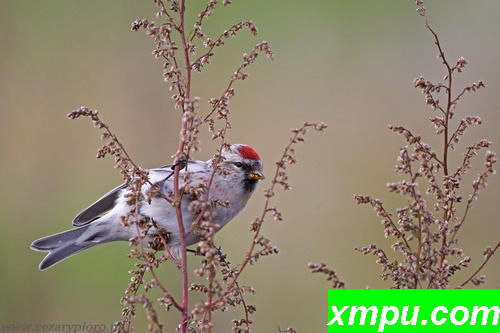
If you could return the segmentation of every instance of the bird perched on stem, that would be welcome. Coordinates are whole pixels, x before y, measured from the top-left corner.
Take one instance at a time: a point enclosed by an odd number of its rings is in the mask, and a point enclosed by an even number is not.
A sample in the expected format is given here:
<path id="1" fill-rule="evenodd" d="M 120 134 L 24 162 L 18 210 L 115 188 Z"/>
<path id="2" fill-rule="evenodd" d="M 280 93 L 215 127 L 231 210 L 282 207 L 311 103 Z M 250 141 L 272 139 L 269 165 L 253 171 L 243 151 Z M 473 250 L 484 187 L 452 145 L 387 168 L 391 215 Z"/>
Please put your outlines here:
<path id="1" fill-rule="evenodd" d="M 255 150 L 247 145 L 235 144 L 222 151 L 223 160 L 219 165 L 219 172 L 214 173 L 212 160 L 204 161 L 190 161 L 180 170 L 179 185 L 181 189 L 187 176 L 191 188 L 199 187 L 205 190 L 202 197 L 206 199 L 206 190 L 210 184 L 208 200 L 225 203 L 224 205 L 215 204 L 213 222 L 219 230 L 237 215 L 245 206 L 260 180 L 264 178 L 262 172 L 263 164 Z M 38 251 L 49 252 L 39 265 L 39 270 L 44 270 L 77 253 L 98 244 L 120 240 L 128 241 L 138 235 L 136 226 L 123 224 L 122 219 L 131 209 L 129 200 L 130 192 L 126 184 L 122 184 L 104 195 L 93 204 L 77 215 L 73 220 L 73 224 L 76 228 L 35 240 L 31 245 L 31 249 Z M 148 170 L 148 182 L 142 185 L 139 205 L 138 220 L 146 218 L 154 221 L 158 228 L 168 233 L 168 246 L 175 256 L 180 257 L 180 237 L 175 207 L 164 198 L 174 199 L 174 183 L 172 165 Z M 190 210 L 189 205 L 196 197 L 184 194 L 181 203 L 183 222 L 186 233 L 185 237 L 187 246 L 199 242 L 199 234 L 191 231 L 191 226 L 199 214 Z M 151 241 L 157 232 L 157 228 L 150 228 L 147 232 L 146 241 Z M 161 195 L 151 195 L 152 183 L 161 191 Z"/>

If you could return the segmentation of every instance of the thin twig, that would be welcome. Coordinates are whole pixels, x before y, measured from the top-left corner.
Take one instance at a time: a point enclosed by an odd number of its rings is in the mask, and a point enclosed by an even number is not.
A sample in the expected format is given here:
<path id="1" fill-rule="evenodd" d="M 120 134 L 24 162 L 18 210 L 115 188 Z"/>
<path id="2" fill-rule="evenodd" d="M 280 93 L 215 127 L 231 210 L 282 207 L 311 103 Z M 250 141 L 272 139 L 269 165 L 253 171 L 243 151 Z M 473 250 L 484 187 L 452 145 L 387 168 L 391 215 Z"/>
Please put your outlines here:
<path id="1" fill-rule="evenodd" d="M 181 269 L 182 273 L 182 308 L 180 328 L 182 333 L 187 333 L 188 313 L 188 281 L 187 262 L 186 239 L 185 231 L 182 214 L 181 201 L 179 186 L 180 165 L 178 163 L 174 169 L 174 193 L 175 201 L 174 205 L 176 213 L 179 231 L 181 250 L 181 259 L 182 265 Z M 185 94 L 183 104 L 190 99 L 191 72 L 188 47 L 184 31 L 185 0 L 181 0 L 180 17 L 179 29 L 183 46 L 186 65 L 186 73 Z M 187 120 L 183 116 L 182 121 L 179 144 L 176 155 L 178 159 L 184 151 L 185 141 L 185 135 L 187 128 Z"/>
<path id="2" fill-rule="evenodd" d="M 268 211 L 270 200 L 272 196 L 267 195 L 264 204 L 262 212 L 258 220 L 259 222 L 256 227 L 251 243 L 250 247 L 245 258 L 243 262 L 240 266 L 231 282 L 227 287 L 225 292 L 210 304 L 209 306 L 213 306 L 220 302 L 220 301 L 232 291 L 237 281 L 244 269 L 249 263 L 258 240 L 263 223 Z M 293 144 L 297 142 L 297 138 L 301 132 L 299 131 L 311 125 L 306 123 L 301 129 L 297 130 L 290 140 L 288 144 L 283 151 L 281 160 L 283 160 L 285 156 L 287 156 Z M 280 171 L 282 167 L 278 161 L 273 178 L 271 182 L 271 187 L 265 192 L 270 193 L 274 193 L 275 188 L 278 183 L 277 181 Z"/>
<path id="3" fill-rule="evenodd" d="M 453 68 L 449 64 L 442 48 L 438 36 L 433 29 L 429 25 L 427 17 L 425 17 L 425 27 L 431 32 L 434 37 L 435 43 L 438 49 L 440 57 L 448 72 L 447 76 L 448 84 L 446 92 L 447 98 L 447 102 L 444 123 L 444 134 L 443 157 L 443 171 L 445 176 L 448 176 L 448 158 L 449 142 L 448 142 L 450 113 L 452 105 L 452 80 Z M 441 252 L 440 267 L 442 267 L 446 256 L 447 236 L 448 229 L 443 226 L 442 235 Z M 446 225 L 449 220 L 449 212 L 452 208 L 444 207 L 442 226 Z"/>
<path id="4" fill-rule="evenodd" d="M 467 279 L 458 286 L 458 288 L 462 288 L 470 282 L 484 267 L 490 259 L 500 247 L 500 242 L 498 242 L 498 243 L 494 249 L 489 253 L 486 256 L 483 262 L 473 274 Z"/>

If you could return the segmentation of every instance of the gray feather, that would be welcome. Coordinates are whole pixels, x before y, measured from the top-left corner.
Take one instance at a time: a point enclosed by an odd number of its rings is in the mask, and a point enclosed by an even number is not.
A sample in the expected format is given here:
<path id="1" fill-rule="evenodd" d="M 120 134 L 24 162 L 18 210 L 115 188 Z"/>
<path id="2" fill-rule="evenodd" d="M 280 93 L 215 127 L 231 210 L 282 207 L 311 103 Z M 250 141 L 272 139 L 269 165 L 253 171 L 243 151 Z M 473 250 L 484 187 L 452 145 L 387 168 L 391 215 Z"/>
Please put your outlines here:
<path id="1" fill-rule="evenodd" d="M 56 249 L 64 246 L 70 243 L 74 242 L 88 229 L 89 225 L 88 225 L 73 229 L 59 233 L 47 236 L 34 241 L 31 245 L 31 249 L 38 251 L 48 251 Z"/>
<path id="2" fill-rule="evenodd" d="M 60 233 L 48 236 L 34 241 L 31 245 L 31 249 L 38 251 L 48 251 L 49 253 L 39 265 L 39 270 L 44 270 L 69 257 L 83 250 L 98 244 L 112 240 L 109 236 L 109 231 L 101 228 L 93 223 L 84 226 Z"/>
<path id="3" fill-rule="evenodd" d="M 73 255 L 81 251 L 97 244 L 98 243 L 91 243 L 75 244 L 73 243 L 54 250 L 49 252 L 49 253 L 42 261 L 39 266 L 39 270 L 44 270 L 52 266 Z"/>
<path id="4" fill-rule="evenodd" d="M 89 207 L 85 209 L 76 216 L 73 220 L 72 224 L 75 226 L 82 226 L 87 224 L 95 220 L 113 208 L 117 199 L 119 198 L 121 191 L 126 188 L 126 184 L 122 184 L 104 195 Z"/>

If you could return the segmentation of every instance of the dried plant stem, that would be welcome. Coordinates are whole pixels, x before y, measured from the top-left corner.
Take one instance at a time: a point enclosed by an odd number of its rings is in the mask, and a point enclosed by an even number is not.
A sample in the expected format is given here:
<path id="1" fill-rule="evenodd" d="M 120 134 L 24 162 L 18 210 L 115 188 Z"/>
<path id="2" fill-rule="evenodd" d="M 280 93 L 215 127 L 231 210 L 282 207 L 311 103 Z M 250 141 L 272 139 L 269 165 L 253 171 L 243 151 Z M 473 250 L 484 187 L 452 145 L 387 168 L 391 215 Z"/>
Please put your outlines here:
<path id="1" fill-rule="evenodd" d="M 208 121 L 215 111 L 216 111 L 220 104 L 223 99 L 222 97 L 228 92 L 230 91 L 234 82 L 239 79 L 243 69 L 243 68 L 247 67 L 243 64 L 241 64 L 235 72 L 231 78 L 223 94 L 213 106 L 211 111 L 205 116 L 203 120 L 204 122 Z M 226 119 L 226 126 L 227 124 L 227 117 Z M 226 128 L 227 127 L 225 127 L 224 132 Z"/>
<path id="2" fill-rule="evenodd" d="M 179 176 L 180 166 L 176 165 L 174 172 L 174 188 L 175 208 L 178 224 L 180 238 L 181 248 L 181 257 L 182 287 L 182 298 L 181 325 L 181 332 L 185 333 L 187 328 L 188 295 L 188 283 L 187 260 L 186 235 L 183 222 L 181 206 L 181 198 L 179 188 Z M 180 148 L 182 148 L 184 143 L 181 138 Z M 178 151 L 182 151 L 181 149 Z"/>
<path id="3" fill-rule="evenodd" d="M 206 0 L 205 9 L 198 15 L 192 35 L 186 33 L 186 0 L 153 0 L 158 9 L 155 16 L 161 21 L 156 23 L 147 19 L 135 19 L 130 26 L 133 31 L 144 29 L 154 42 L 153 56 L 163 62 L 163 78 L 172 94 L 175 109 L 180 110 L 182 115 L 177 149 L 173 157 L 172 173 L 154 185 L 150 180 L 148 171 L 142 169 L 132 160 L 116 137 L 99 119 L 96 111 L 83 107 L 67 115 L 73 119 L 82 116 L 90 117 L 96 126 L 104 129 L 103 140 L 112 139 L 98 151 L 98 159 L 110 153 L 115 159 L 115 167 L 119 168 L 127 185 L 126 199 L 130 210 L 120 218 L 126 227 L 135 224 L 137 235 L 130 239 L 130 246 L 139 246 L 130 251 L 129 257 L 138 259 L 137 270 L 129 271 L 133 276 L 122 299 L 123 304 L 122 319 L 113 328 L 114 333 L 131 333 L 132 327 L 131 322 L 136 303 L 142 304 L 150 324 L 148 328 L 152 333 L 161 332 L 163 328 L 149 299 L 144 295 L 137 295 L 138 288 L 143 285 L 146 292 L 156 286 L 164 295 L 157 301 L 169 311 L 172 307 L 181 312 L 178 329 L 181 333 L 194 332 L 197 328 L 201 332 L 211 332 L 213 325 L 212 318 L 215 312 L 242 305 L 245 315 L 243 319 L 233 320 L 233 332 L 250 331 L 250 317 L 256 310 L 255 305 L 247 305 L 243 295 L 247 291 L 253 293 L 253 286 L 239 286 L 238 279 L 245 267 L 256 262 L 261 257 L 279 252 L 270 240 L 261 235 L 262 225 L 268 212 L 277 220 L 283 220 L 277 207 L 270 207 L 269 203 L 277 184 L 288 190 L 286 165 L 296 163 L 292 145 L 303 140 L 309 127 L 322 132 L 327 126 L 323 123 L 306 123 L 299 129 L 295 130 L 278 163 L 271 187 L 266 190 L 263 213 L 251 223 L 252 243 L 243 263 L 233 268 L 217 252 L 213 237 L 219 226 L 214 219 L 217 205 L 227 208 L 232 200 L 221 200 L 211 196 L 211 187 L 218 175 L 227 176 L 224 149 L 236 149 L 226 141 L 227 130 L 231 130 L 229 101 L 234 95 L 234 82 L 249 77 L 243 69 L 255 62 L 260 53 L 264 53 L 268 58 L 273 59 L 273 54 L 269 44 L 265 41 L 256 44 L 250 52 L 243 54 L 243 61 L 233 74 L 221 96 L 209 99 L 210 107 L 205 117 L 201 117 L 198 112 L 199 97 L 192 97 L 192 74 L 194 70 L 201 72 L 204 65 L 209 64 L 216 48 L 224 44 L 226 40 L 246 27 L 254 36 L 258 32 L 252 21 L 242 21 L 232 25 L 214 40 L 204 34 L 201 26 L 204 19 L 212 16 L 218 0 Z M 213 140 L 221 139 L 217 152 L 210 161 L 211 175 L 204 170 L 204 176 L 199 179 L 197 174 L 190 173 L 190 152 L 199 150 L 199 127 L 206 123 Z M 168 244 L 172 233 L 177 237 L 176 230 L 165 230 L 157 225 L 153 217 L 143 216 L 140 208 L 144 201 L 150 204 L 157 197 L 163 197 L 167 209 L 174 211 L 179 237 L 173 243 L 179 252 L 175 257 Z M 174 263 L 182 275 L 182 302 L 176 301 L 164 284 L 159 280 L 155 268 L 168 259 Z M 206 277 L 207 282 L 188 284 L 187 238 L 193 231 L 198 238 L 197 252 L 204 256 L 200 267 L 193 272 L 199 277 Z M 189 290 L 205 293 L 207 298 L 204 303 L 198 303 L 189 311 Z M 152 279 L 146 284 L 143 277 L 145 271 L 151 271 Z M 206 48 L 199 57 L 198 41 Z M 157 250 L 165 248 L 165 254 L 157 257 Z M 222 6 L 230 5 L 231 0 L 223 0 Z M 151 186 L 143 194 L 144 184 Z M 152 252 L 145 248 L 151 246 Z M 186 209 L 192 214 L 187 216 Z M 197 217 L 191 222 L 191 216 Z"/>
<path id="4" fill-rule="evenodd" d="M 258 221 L 250 247 L 244 260 L 240 266 L 231 282 L 227 287 L 225 292 L 218 298 L 210 303 L 210 306 L 214 306 L 218 303 L 228 294 L 233 290 L 237 281 L 244 269 L 249 263 L 256 245 L 257 245 L 260 234 L 265 217 L 269 210 L 269 206 L 272 195 L 266 195 L 266 199 L 260 217 L 256 220 Z M 296 130 L 294 135 L 292 137 L 282 153 L 280 161 L 283 161 L 289 153 L 291 148 L 297 141 L 297 139 L 304 129 L 313 125 L 306 122 L 300 129 Z M 279 173 L 282 168 L 282 164 L 278 161 L 271 184 L 270 188 L 265 192 L 269 193 L 273 193 L 278 182 Z"/>
<path id="5" fill-rule="evenodd" d="M 235 284 L 238 290 L 238 293 L 240 297 L 245 314 L 245 325 L 247 329 L 248 332 L 250 332 L 250 325 L 249 312 L 248 307 L 245 300 L 243 296 L 243 294 L 239 285 L 237 281 Z"/>
<path id="6" fill-rule="evenodd" d="M 250 331 L 250 325 L 249 312 L 248 307 L 238 282 L 234 282 L 236 287 L 245 313 L 245 325 L 249 333 Z M 213 296 L 211 290 L 212 285 L 215 275 L 209 277 L 209 288 L 207 292 L 207 304 L 211 304 Z M 200 323 L 204 323 L 203 324 L 207 322 L 210 323 L 212 314 L 211 308 L 208 308 L 204 313 Z M 221 258 L 221 264 L 229 269 L 230 269 L 230 264 L 225 258 L 224 254 Z M 198 331 L 200 333 L 202 333 L 205 326 L 201 325 Z M 208 330 L 209 333 L 211 332 L 211 327 L 209 327 Z"/>
<path id="7" fill-rule="evenodd" d="M 159 236 L 164 247 L 169 257 L 174 263 L 177 267 L 179 269 L 183 268 L 182 267 L 181 265 L 172 253 L 170 248 L 168 245 L 167 241 L 161 232 L 158 232 L 158 236 Z"/>
<path id="8" fill-rule="evenodd" d="M 459 223 L 457 224 L 452 233 L 450 241 L 453 242 L 455 241 L 457 234 L 460 229 L 464 223 L 468 214 L 469 211 L 472 204 L 473 199 L 471 198 L 469 198 L 467 202 L 465 210 L 463 215 Z"/>
<path id="9" fill-rule="evenodd" d="M 179 187 L 179 176 L 181 167 L 176 159 L 176 165 L 174 169 L 174 190 L 175 208 L 179 231 L 181 247 L 181 261 L 182 283 L 182 305 L 180 329 L 182 333 L 186 333 L 188 321 L 188 308 L 189 304 L 188 299 L 188 290 L 189 292 L 187 267 L 188 265 L 187 258 L 186 235 L 183 220 L 181 202 L 182 199 Z M 180 22 L 178 27 L 181 37 L 185 57 L 186 73 L 185 92 L 183 106 L 187 101 L 189 103 L 191 82 L 191 70 L 189 56 L 189 51 L 185 35 L 184 19 L 185 13 L 185 0 L 181 0 L 180 17 Z M 183 154 L 186 141 L 185 133 L 186 133 L 188 126 L 188 119 L 183 115 L 179 143 L 176 155 L 178 160 Z M 186 113 L 185 108 L 183 108 L 183 113 Z"/>
<path id="10" fill-rule="evenodd" d="M 474 279 L 477 275 L 484 267 L 488 262 L 490 259 L 500 247 L 500 241 L 499 241 L 493 250 L 486 254 L 486 255 L 483 262 L 482 263 L 474 273 L 467 279 L 458 286 L 458 288 L 462 288 Z"/>
<path id="11" fill-rule="evenodd" d="M 449 142 L 448 138 L 449 134 L 449 125 L 450 113 L 452 105 L 452 80 L 453 68 L 449 64 L 442 49 L 438 35 L 429 25 L 427 17 L 425 17 L 425 27 L 432 33 L 434 40 L 439 52 L 439 56 L 442 62 L 445 66 L 448 74 L 447 75 L 448 86 L 443 86 L 446 89 L 447 101 L 446 109 L 444 115 L 444 133 L 443 138 L 444 142 L 443 147 L 443 173 L 446 178 L 448 175 L 448 160 Z M 443 266 L 446 255 L 445 249 L 447 245 L 447 228 L 443 226 L 442 235 L 440 267 Z M 447 225 L 449 217 L 448 211 L 452 208 L 445 208 L 443 212 L 443 225 Z"/>
<path id="12" fill-rule="evenodd" d="M 152 276 L 157 286 L 162 290 L 165 295 L 172 303 L 176 308 L 182 312 L 183 309 L 174 298 L 163 285 L 158 278 L 150 261 L 145 250 L 143 240 L 143 236 L 139 227 L 139 219 L 140 201 L 135 199 L 134 215 L 135 219 L 135 224 L 139 246 L 144 260 L 146 265 Z"/>
<path id="13" fill-rule="evenodd" d="M 414 86 L 422 91 L 426 102 L 436 114 L 429 118 L 443 145 L 440 149 L 440 158 L 431 147 L 404 127 L 389 125 L 389 129 L 405 137 L 406 145 L 401 147 L 395 168 L 396 173 L 406 175 L 405 179 L 387 184 L 389 191 L 405 196 L 409 204 L 397 209 L 397 218 L 387 211 L 380 200 L 367 196 L 355 195 L 355 200 L 360 204 L 370 204 L 382 219 L 385 236 L 393 235 L 396 239 L 391 248 L 403 256 L 404 264 L 399 257 L 389 259 L 382 248 L 374 244 L 360 249 L 363 254 L 370 254 L 377 257 L 377 263 L 382 266 L 382 280 L 392 279 L 395 288 L 422 288 L 422 281 L 427 280 L 429 288 L 449 288 L 451 278 L 459 271 L 469 267 L 471 259 L 462 248 L 455 246 L 458 242 L 457 234 L 467 217 L 473 201 L 478 198 L 479 192 L 486 187 L 488 177 L 495 173 L 496 154 L 488 150 L 486 154 L 485 168 L 472 183 L 472 192 L 466 202 L 463 215 L 458 218 L 457 209 L 464 200 L 459 190 L 464 176 L 471 167 L 471 160 L 481 149 L 491 147 L 491 142 L 485 139 L 467 147 L 462 163 L 452 173 L 450 156 L 469 126 L 482 124 L 479 116 L 467 115 L 459 121 L 455 131 L 451 127 L 457 104 L 467 91 L 475 91 L 486 86 L 482 80 L 465 87 L 455 96 L 452 89 L 456 79 L 452 76 L 462 72 L 468 63 L 463 57 L 459 57 L 456 63 L 450 63 L 446 56 L 437 33 L 430 27 L 422 0 L 416 0 L 418 14 L 424 18 L 425 28 L 432 34 L 438 57 L 444 68 L 445 76 L 440 82 L 434 83 L 421 76 L 414 80 Z M 483 266 L 468 280 L 477 285 L 485 281 L 484 277 L 475 278 Z M 425 194 L 433 197 L 432 208 L 428 207 L 426 198 L 419 192 L 423 187 Z M 495 253 L 488 247 L 485 253 L 486 261 Z M 412 251 L 410 244 L 417 247 Z M 439 100 L 442 95 L 443 103 Z M 425 180 L 424 184 L 418 180 Z"/>
<path id="14" fill-rule="evenodd" d="M 416 266 L 415 273 L 415 284 L 414 288 L 417 289 L 419 284 L 419 275 L 421 262 L 422 240 L 422 220 L 420 204 L 417 195 L 416 191 L 414 187 L 411 188 L 411 193 L 415 202 L 418 202 L 419 204 L 417 215 L 418 225 L 418 232 L 417 237 L 418 241 L 417 250 Z M 412 171 L 411 164 L 409 164 L 409 174 L 413 184 L 416 180 L 416 175 L 414 175 Z"/>
<path id="15" fill-rule="evenodd" d="M 129 311 L 127 315 L 127 321 L 126 319 L 127 326 L 126 331 L 127 333 L 131 332 L 131 320 L 134 313 L 133 311 Z M 133 296 L 136 296 L 139 289 L 138 288 L 134 290 Z M 141 277 L 142 279 L 144 275 L 144 271 L 142 271 Z M 134 307 L 135 309 L 135 304 Z"/>
<path id="16" fill-rule="evenodd" d="M 157 276 L 152 265 L 149 260 L 143 243 L 143 237 L 139 227 L 138 223 L 135 223 L 137 233 L 138 237 L 139 246 L 141 250 L 142 255 L 146 265 L 151 274 L 152 275 L 156 285 L 162 290 L 165 295 L 172 303 L 181 313 L 183 309 L 174 298 L 163 285 Z M 136 222 L 138 219 L 139 203 L 138 199 L 136 205 L 135 212 Z"/>
<path id="17" fill-rule="evenodd" d="M 143 173 L 145 172 L 135 163 L 126 150 L 115 134 L 111 131 L 108 125 L 100 120 L 97 114 L 95 116 L 98 120 L 98 126 L 104 129 L 114 143 L 115 142 L 120 148 L 120 149 L 126 157 L 127 161 L 132 165 L 134 169 L 134 173 L 138 172 Z M 169 203 L 171 204 L 174 202 L 169 198 L 164 194 L 163 194 L 156 184 L 153 184 L 148 178 L 147 182 L 161 197 Z"/>

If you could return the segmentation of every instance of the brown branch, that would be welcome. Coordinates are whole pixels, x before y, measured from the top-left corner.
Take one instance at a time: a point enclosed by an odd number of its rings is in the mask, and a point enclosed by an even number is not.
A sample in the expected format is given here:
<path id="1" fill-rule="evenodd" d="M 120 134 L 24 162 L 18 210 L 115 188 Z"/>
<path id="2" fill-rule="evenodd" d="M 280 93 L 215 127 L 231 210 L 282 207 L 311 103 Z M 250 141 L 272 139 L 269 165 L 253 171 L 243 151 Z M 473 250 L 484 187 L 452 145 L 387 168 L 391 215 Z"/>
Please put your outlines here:
<path id="1" fill-rule="evenodd" d="M 232 291 L 238 279 L 252 257 L 256 244 L 258 244 L 258 240 L 262 226 L 266 216 L 269 211 L 269 206 L 270 200 L 274 193 L 275 188 L 278 183 L 278 179 L 280 171 L 283 167 L 282 163 L 288 155 L 291 148 L 297 141 L 297 139 L 304 129 L 315 125 L 313 124 L 305 123 L 300 129 L 294 130 L 294 134 L 282 153 L 280 161 L 276 163 L 276 167 L 274 175 L 272 179 L 270 188 L 264 192 L 267 194 L 265 195 L 266 199 L 260 217 L 256 219 L 257 222 L 254 231 L 254 235 L 252 239 L 250 247 L 244 260 L 231 282 L 227 287 L 225 292 L 210 304 L 209 306 L 213 306 L 220 302 L 226 296 Z"/>
<path id="2" fill-rule="evenodd" d="M 131 163 L 135 170 L 134 174 L 135 173 L 145 174 L 146 172 L 136 164 L 133 160 L 129 155 L 122 144 L 114 133 L 112 133 L 108 125 L 102 122 L 100 122 L 101 125 L 106 131 L 115 143 L 119 145 L 120 149 L 124 154 L 126 157 L 128 162 Z M 152 183 L 148 177 L 147 183 L 159 193 L 161 197 L 169 203 L 171 204 L 174 202 L 166 196 L 157 185 Z"/>
<path id="3" fill-rule="evenodd" d="M 446 92 L 447 97 L 447 101 L 444 123 L 444 134 L 443 157 L 443 171 L 445 176 L 448 176 L 448 160 L 449 142 L 448 138 L 449 134 L 449 127 L 450 113 L 452 105 L 452 82 L 453 84 L 452 76 L 454 68 L 450 66 L 445 56 L 445 54 L 441 46 L 439 38 L 433 29 L 429 25 L 427 17 L 425 17 L 425 27 L 432 33 L 434 40 L 439 52 L 439 56 L 442 62 L 445 66 L 448 74 L 447 75 L 448 84 Z M 442 267 L 446 256 L 447 236 L 448 229 L 444 227 L 449 219 L 449 212 L 452 208 L 444 208 L 443 217 L 443 224 L 441 248 L 441 252 L 440 267 Z"/>
<path id="4" fill-rule="evenodd" d="M 158 236 L 159 236 L 164 247 L 169 257 L 174 263 L 177 267 L 179 269 L 183 268 L 182 267 L 182 266 L 173 255 L 169 246 L 168 245 L 167 241 L 163 235 L 157 227 L 158 232 Z"/>
<path id="5" fill-rule="evenodd" d="M 482 270 L 489 260 L 495 253 L 500 247 L 500 241 L 499 241 L 495 248 L 486 254 L 485 258 L 483 262 L 478 268 L 470 277 L 460 284 L 457 288 L 462 288 L 466 285 Z"/>
<path id="6" fill-rule="evenodd" d="M 178 310 L 182 312 L 183 309 L 174 298 L 163 285 L 157 276 L 152 265 L 149 261 L 147 256 L 143 242 L 143 237 L 141 234 L 140 229 L 138 223 L 138 215 L 139 207 L 138 200 L 136 200 L 135 213 L 134 212 L 135 218 L 135 224 L 138 236 L 139 246 L 141 250 L 141 254 L 154 280 L 156 285 L 162 290 L 164 294 Z"/>
<path id="7" fill-rule="evenodd" d="M 242 21 L 232 25 L 231 27 L 220 34 L 216 40 L 212 41 L 210 46 L 208 50 L 191 63 L 191 68 L 196 69 L 201 67 L 205 61 L 203 60 L 207 60 L 213 55 L 212 51 L 218 46 L 223 45 L 223 41 L 224 37 L 228 38 L 230 34 L 233 36 L 245 26 L 247 26 L 252 34 L 255 35 L 257 34 L 257 30 L 254 25 L 252 21 Z"/>
<path id="8" fill-rule="evenodd" d="M 444 166 L 444 162 L 442 161 L 438 158 L 436 153 L 432 151 L 429 147 L 423 145 L 421 141 L 419 136 L 415 136 L 411 131 L 406 128 L 402 126 L 387 125 L 389 129 L 404 136 L 406 140 L 410 145 L 413 144 L 417 144 L 420 149 L 428 154 L 429 157 L 437 162 L 442 166 Z"/>
<path id="9" fill-rule="evenodd" d="M 201 27 L 203 20 L 207 15 L 209 10 L 211 9 L 212 4 L 210 0 L 208 0 L 205 9 L 199 14 L 199 18 L 197 22 L 193 25 L 196 27 Z M 192 33 L 190 39 L 189 37 L 189 42 L 192 42 L 194 38 L 196 35 L 196 31 L 195 29 Z"/>
<path id="10" fill-rule="evenodd" d="M 181 247 L 181 259 L 182 265 L 181 269 L 182 273 L 182 308 L 180 328 L 181 333 L 187 333 L 188 313 L 188 283 L 187 260 L 186 237 L 182 214 L 181 201 L 179 186 L 180 165 L 177 162 L 174 169 L 174 194 L 175 200 L 174 205 L 176 213 L 178 225 Z M 188 47 L 184 31 L 185 0 L 181 0 L 180 17 L 179 29 L 183 46 L 186 65 L 186 73 L 185 94 L 182 102 L 183 106 L 190 98 L 191 72 Z M 175 163 L 179 160 L 179 157 L 183 154 L 186 141 L 187 121 L 183 115 L 179 143 L 177 151 Z M 183 108 L 183 113 L 187 112 Z"/>

